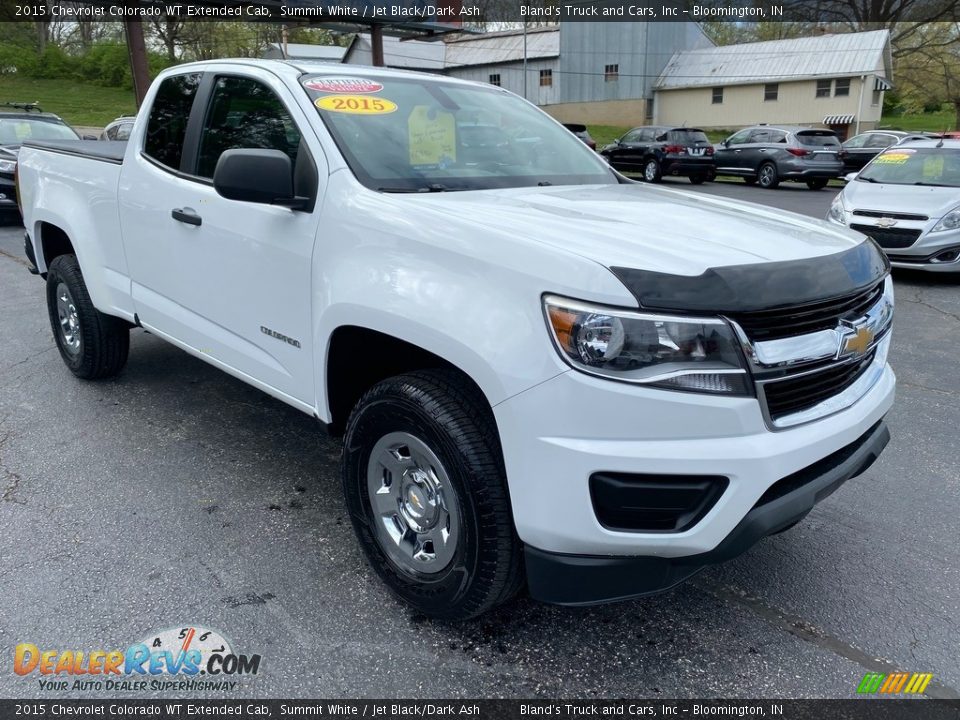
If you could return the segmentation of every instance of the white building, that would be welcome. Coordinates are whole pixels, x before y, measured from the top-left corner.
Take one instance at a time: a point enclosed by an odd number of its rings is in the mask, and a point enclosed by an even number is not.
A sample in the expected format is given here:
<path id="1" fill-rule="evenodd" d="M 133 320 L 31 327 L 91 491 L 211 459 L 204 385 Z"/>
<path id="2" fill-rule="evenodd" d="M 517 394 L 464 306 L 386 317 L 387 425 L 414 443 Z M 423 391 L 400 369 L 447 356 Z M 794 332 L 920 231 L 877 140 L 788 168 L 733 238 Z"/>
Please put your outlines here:
<path id="1" fill-rule="evenodd" d="M 676 53 L 666 66 L 656 84 L 658 123 L 732 129 L 758 123 L 827 126 L 845 136 L 876 127 L 881 117 L 884 91 L 891 88 L 891 51 L 889 30 L 819 36 L 686 50 Z"/>

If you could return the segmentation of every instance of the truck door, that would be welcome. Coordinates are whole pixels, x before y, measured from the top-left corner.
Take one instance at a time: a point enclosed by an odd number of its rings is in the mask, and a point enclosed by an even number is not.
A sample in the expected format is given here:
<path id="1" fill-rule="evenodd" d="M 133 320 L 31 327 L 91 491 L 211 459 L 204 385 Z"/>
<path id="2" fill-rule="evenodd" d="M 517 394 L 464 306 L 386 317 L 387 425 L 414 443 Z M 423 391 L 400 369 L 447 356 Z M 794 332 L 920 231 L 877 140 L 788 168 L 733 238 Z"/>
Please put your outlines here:
<path id="1" fill-rule="evenodd" d="M 150 112 L 141 153 L 132 155 L 122 171 L 119 196 L 121 221 L 131 275 L 133 300 L 142 323 L 258 386 L 304 409 L 315 406 L 311 309 L 311 266 L 319 211 L 303 212 L 277 206 L 227 200 L 217 194 L 211 180 L 221 152 L 236 148 L 280 149 L 295 161 L 307 159 L 314 167 L 315 197 L 320 198 L 326 173 L 325 160 L 307 119 L 284 84 L 267 71 L 250 68 L 244 74 L 207 72 L 202 76 L 172 76 L 162 82 Z"/>

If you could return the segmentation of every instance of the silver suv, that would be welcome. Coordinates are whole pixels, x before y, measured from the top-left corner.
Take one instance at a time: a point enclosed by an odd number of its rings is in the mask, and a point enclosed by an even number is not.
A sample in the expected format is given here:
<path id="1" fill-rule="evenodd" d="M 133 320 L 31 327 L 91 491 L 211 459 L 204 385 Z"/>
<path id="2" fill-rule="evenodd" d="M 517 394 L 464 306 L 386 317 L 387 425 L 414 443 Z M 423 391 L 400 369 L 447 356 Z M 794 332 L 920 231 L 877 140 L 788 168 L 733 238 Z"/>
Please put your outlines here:
<path id="1" fill-rule="evenodd" d="M 743 177 L 747 184 L 758 184 L 765 189 L 774 189 L 784 180 L 805 182 L 810 189 L 819 190 L 826 186 L 829 180 L 843 174 L 843 151 L 839 138 L 833 131 L 806 127 L 757 125 L 739 131 L 716 146 L 714 158 L 718 175 L 733 175 Z"/>

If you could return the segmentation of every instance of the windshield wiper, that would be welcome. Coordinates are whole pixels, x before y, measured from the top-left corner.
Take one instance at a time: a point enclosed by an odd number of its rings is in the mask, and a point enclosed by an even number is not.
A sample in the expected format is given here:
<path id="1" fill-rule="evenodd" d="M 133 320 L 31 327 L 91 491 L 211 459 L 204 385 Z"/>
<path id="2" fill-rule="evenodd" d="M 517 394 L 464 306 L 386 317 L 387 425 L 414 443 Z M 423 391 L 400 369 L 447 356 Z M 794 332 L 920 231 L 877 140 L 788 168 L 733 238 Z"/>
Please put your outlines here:
<path id="1" fill-rule="evenodd" d="M 408 187 L 378 187 L 377 192 L 394 193 L 425 193 L 444 192 L 448 191 L 447 186 L 437 183 L 426 186 L 412 188 Z"/>
<path id="2" fill-rule="evenodd" d="M 949 187 L 951 186 L 944 185 L 937 183 L 932 183 L 921 181 L 917 181 L 912 184 L 918 186 L 942 187 Z"/>
<path id="3" fill-rule="evenodd" d="M 879 182 L 879 181 L 873 178 L 867 177 L 857 177 L 856 180 L 873 183 L 875 183 Z"/>

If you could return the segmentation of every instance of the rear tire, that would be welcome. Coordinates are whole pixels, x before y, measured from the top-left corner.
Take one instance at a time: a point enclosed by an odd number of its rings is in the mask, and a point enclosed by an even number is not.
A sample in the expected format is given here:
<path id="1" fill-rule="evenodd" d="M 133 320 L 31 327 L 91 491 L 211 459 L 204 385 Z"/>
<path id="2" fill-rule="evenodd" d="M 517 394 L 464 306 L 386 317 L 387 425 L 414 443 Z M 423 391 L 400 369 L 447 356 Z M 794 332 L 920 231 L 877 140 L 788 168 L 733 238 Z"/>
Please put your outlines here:
<path id="1" fill-rule="evenodd" d="M 755 185 L 757 182 L 757 178 L 753 176 L 749 176 L 751 177 L 745 177 L 744 176 L 743 181 L 746 185 L 751 186 Z"/>
<path id="2" fill-rule="evenodd" d="M 341 470 L 346 503 L 359 542 L 372 568 L 396 595 L 425 615 L 442 620 L 461 621 L 477 616 L 514 596 L 523 582 L 521 545 L 514 529 L 499 438 L 487 401 L 473 384 L 455 371 L 430 370 L 385 379 L 367 392 L 356 405 L 346 428 Z"/>
<path id="3" fill-rule="evenodd" d="M 57 256 L 50 264 L 47 276 L 47 300 L 50 323 L 61 356 L 70 371 L 81 379 L 99 379 L 116 375 L 125 366 L 129 351 L 129 325 L 121 319 L 99 312 L 91 302 L 75 254 Z"/>
<path id="4" fill-rule="evenodd" d="M 811 190 L 820 190 L 824 188 L 828 183 L 828 179 L 822 178 L 817 178 L 806 181 L 807 187 Z"/>
<path id="5" fill-rule="evenodd" d="M 704 183 L 708 179 L 708 175 L 693 175 L 689 177 L 690 183 L 694 185 L 700 185 Z"/>
<path id="6" fill-rule="evenodd" d="M 777 168 L 775 164 L 771 162 L 766 162 L 760 166 L 758 170 L 757 181 L 760 186 L 765 189 L 774 189 L 778 187 L 780 182 Z"/>

